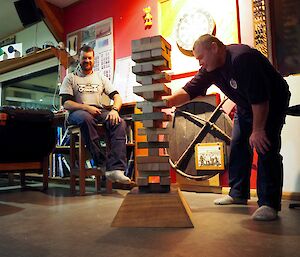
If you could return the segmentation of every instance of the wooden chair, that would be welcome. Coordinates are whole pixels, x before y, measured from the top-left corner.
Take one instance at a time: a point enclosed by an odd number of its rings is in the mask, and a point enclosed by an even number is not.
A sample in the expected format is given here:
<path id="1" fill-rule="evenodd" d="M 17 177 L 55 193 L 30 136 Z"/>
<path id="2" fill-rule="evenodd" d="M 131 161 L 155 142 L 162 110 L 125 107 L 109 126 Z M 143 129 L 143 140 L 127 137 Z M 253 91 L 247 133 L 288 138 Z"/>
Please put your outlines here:
<path id="1" fill-rule="evenodd" d="M 103 171 L 96 168 L 87 168 L 86 165 L 87 150 L 84 141 L 82 134 L 79 127 L 73 125 L 68 127 L 70 135 L 70 189 L 72 194 L 76 194 L 76 177 L 80 178 L 79 179 L 79 187 L 80 195 L 85 195 L 86 189 L 85 178 L 91 176 L 95 176 L 95 188 L 96 192 L 99 192 L 101 188 L 101 180 L 104 174 Z M 112 190 L 112 182 L 106 179 L 106 192 L 111 194 Z M 104 127 L 100 123 L 98 126 L 99 134 L 105 135 Z M 76 168 L 76 161 L 78 155 L 78 165 Z M 76 147 L 77 143 L 78 141 L 79 147 Z"/>

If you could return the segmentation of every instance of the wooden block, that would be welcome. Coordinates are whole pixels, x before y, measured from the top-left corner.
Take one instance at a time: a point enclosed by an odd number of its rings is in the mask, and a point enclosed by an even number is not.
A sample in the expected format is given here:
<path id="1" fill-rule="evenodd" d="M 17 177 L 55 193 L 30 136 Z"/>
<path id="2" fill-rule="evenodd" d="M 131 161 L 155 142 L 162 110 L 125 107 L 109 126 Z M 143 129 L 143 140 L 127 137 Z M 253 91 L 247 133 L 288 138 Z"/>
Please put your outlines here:
<path id="1" fill-rule="evenodd" d="M 163 83 L 154 83 L 156 84 L 151 84 L 139 86 L 134 86 L 133 88 L 133 92 L 138 95 L 145 92 L 159 92 L 163 94 L 167 95 L 171 94 L 171 89 L 168 87 Z"/>
<path id="2" fill-rule="evenodd" d="M 143 94 L 142 92 L 142 97 L 146 100 L 151 101 L 155 101 L 155 99 L 161 99 L 161 94 L 158 92 L 144 92 Z"/>
<path id="3" fill-rule="evenodd" d="M 147 101 L 137 102 L 136 105 L 137 108 L 142 109 L 150 107 L 161 108 L 167 108 L 167 101 L 165 100 L 161 100 L 153 102 Z M 165 92 L 167 95 L 169 91 L 167 88 L 164 92 Z M 143 87 L 149 87 L 147 86 L 140 86 Z M 135 90 L 135 87 L 132 89 Z M 137 87 L 138 89 L 138 86 Z"/>
<path id="4" fill-rule="evenodd" d="M 142 108 L 141 108 L 143 113 L 161 112 L 159 111 L 161 111 L 161 108 L 156 108 L 151 105 L 146 105 Z M 148 101 L 146 102 L 150 102 L 152 101 Z"/>
<path id="5" fill-rule="evenodd" d="M 151 38 L 150 37 L 146 37 L 144 38 L 139 39 L 135 40 L 132 40 L 131 43 L 131 47 L 132 53 L 137 52 L 139 52 L 151 49 L 152 48 L 149 48 L 151 42 Z"/>
<path id="6" fill-rule="evenodd" d="M 138 64 L 142 65 L 143 64 L 154 64 L 152 65 L 160 69 L 160 67 L 167 68 L 171 68 L 167 66 L 169 65 L 169 64 L 167 60 L 164 59 L 160 60 L 152 60 L 151 58 L 151 60 L 144 62 L 139 62 Z"/>
<path id="7" fill-rule="evenodd" d="M 140 172 L 143 173 L 143 177 L 139 177 L 137 180 L 137 183 L 139 187 L 143 186 L 147 186 L 153 183 L 156 183 L 162 186 L 169 185 L 171 185 L 171 179 L 170 181 L 169 171 L 162 173 L 150 173 L 144 172 L 146 173 Z M 153 181 L 153 177 L 155 180 L 159 180 L 157 181 Z M 158 177 L 158 179 L 156 178 L 154 177 Z"/>
<path id="8" fill-rule="evenodd" d="M 156 171 L 165 171 L 169 172 L 170 170 L 170 164 L 168 163 L 138 163 L 138 171 L 140 172 L 144 172 L 149 171 L 147 172 Z"/>
<path id="9" fill-rule="evenodd" d="M 147 51 L 134 53 L 133 52 L 131 57 L 134 62 L 138 63 L 150 61 L 152 60 L 151 53 L 151 51 L 149 50 Z"/>
<path id="10" fill-rule="evenodd" d="M 169 134 L 168 129 L 162 128 L 138 128 L 138 135 L 153 135 L 151 134 L 160 135 L 167 135 Z"/>
<path id="11" fill-rule="evenodd" d="M 170 174 L 170 164 L 169 166 L 166 164 L 154 164 L 155 168 L 150 166 L 152 165 L 150 164 L 138 164 L 137 169 L 139 173 L 139 176 L 145 177 L 150 176 L 169 176 Z"/>
<path id="12" fill-rule="evenodd" d="M 159 120 L 168 121 L 172 119 L 171 115 L 169 115 L 163 112 L 154 112 L 152 113 L 148 113 L 134 114 L 132 115 L 132 119 L 135 121 L 154 120 Z"/>
<path id="13" fill-rule="evenodd" d="M 155 156 L 159 156 L 160 152 L 160 149 L 158 148 L 149 148 L 148 151 L 148 156 L 154 157 Z"/>
<path id="14" fill-rule="evenodd" d="M 150 120 L 145 120 L 141 123 L 143 123 L 143 127 L 148 128 L 155 128 L 156 123 L 154 122 L 156 121 Z"/>
<path id="15" fill-rule="evenodd" d="M 163 126 L 163 121 L 159 120 L 144 120 L 143 122 L 142 120 L 143 126 L 143 127 L 148 128 L 162 128 Z"/>
<path id="16" fill-rule="evenodd" d="M 156 107 L 157 110 L 159 110 L 167 105 L 167 103 L 166 101 L 162 102 L 162 96 L 170 95 L 171 90 L 167 87 L 166 86 L 165 90 L 149 91 L 135 90 L 138 92 L 134 93 L 142 97 L 149 102 L 154 102 L 152 101 L 158 102 L 160 102 L 153 106 Z M 153 107 L 149 106 L 151 105 L 149 103 L 148 106 L 144 109 L 149 110 L 154 110 Z M 136 86 L 135 88 L 134 86 L 134 90 L 139 87 L 140 86 Z M 141 86 L 144 87 L 149 87 L 147 86 Z M 158 106 L 162 105 L 161 106 L 161 107 Z M 148 110 L 147 112 L 149 112 Z M 140 91 L 142 92 L 139 92 Z"/>
<path id="17" fill-rule="evenodd" d="M 169 176 L 168 177 L 164 177 L 162 176 L 160 181 L 160 185 L 171 185 L 171 180 Z"/>
<path id="18" fill-rule="evenodd" d="M 157 106 L 149 104 L 145 105 L 141 108 L 141 109 L 143 113 L 161 112 L 163 108 L 167 108 L 164 106 Z M 152 101 L 150 100 L 146 102 L 153 103 L 162 102 L 164 101 L 154 101 L 157 99 L 153 99 Z"/>
<path id="19" fill-rule="evenodd" d="M 170 95 L 169 94 L 161 92 L 145 92 L 140 95 L 145 99 L 143 100 L 145 100 L 149 102 L 153 102 L 162 101 L 162 97 L 168 95 Z M 163 107 L 154 108 L 152 109 L 149 105 L 147 109 L 146 107 L 145 110 L 153 110 L 152 112 L 161 112 L 161 110 Z M 150 112 L 150 111 L 146 111 L 148 112 Z"/>
<path id="20" fill-rule="evenodd" d="M 140 193 L 136 187 L 127 194 L 112 223 L 113 227 L 163 227 L 192 228 L 194 227 L 191 219 L 191 211 L 180 190 L 172 188 L 169 193 Z"/>
<path id="21" fill-rule="evenodd" d="M 158 142 L 166 142 L 170 141 L 168 139 L 168 135 L 159 135 L 149 134 L 151 135 L 147 135 L 147 141 Z"/>
<path id="22" fill-rule="evenodd" d="M 150 62 L 154 65 L 157 70 L 161 71 L 166 70 L 170 70 L 172 68 L 171 63 L 171 59 L 169 60 L 164 59 L 160 60 L 153 60 L 155 61 L 151 60 Z"/>
<path id="23" fill-rule="evenodd" d="M 159 36 L 147 37 L 136 40 L 132 40 L 131 45 L 131 49 L 133 53 L 142 51 L 149 50 L 157 48 L 168 49 L 169 51 L 171 50 L 171 46 L 162 36 L 158 35 Z"/>
<path id="24" fill-rule="evenodd" d="M 170 164 L 168 163 L 157 163 L 152 165 L 154 166 L 150 166 L 153 164 L 149 163 L 138 163 L 137 166 L 137 168 L 139 172 L 139 176 L 143 177 L 148 176 L 152 174 L 154 176 L 169 176 L 170 170 Z"/>
<path id="25" fill-rule="evenodd" d="M 143 179 L 139 185 L 138 183 L 139 189 L 142 187 L 149 186 L 148 190 L 149 189 L 151 188 L 151 185 L 156 184 L 159 190 L 159 185 L 163 186 L 166 185 L 171 185 L 170 180 L 170 176 L 169 172 L 154 174 L 153 174 L 150 172 L 142 172 L 142 177 Z M 154 192 L 163 192 L 161 191 L 151 191 Z M 145 177 L 147 180 L 146 182 L 144 179 Z M 152 192 L 150 191 L 149 191 L 147 192 Z"/>
<path id="26" fill-rule="evenodd" d="M 169 172 L 165 172 L 165 175 L 164 173 L 160 174 L 161 173 L 156 174 L 152 173 L 146 173 L 148 172 L 144 173 L 142 179 L 143 177 L 142 183 L 138 184 L 139 187 L 148 186 L 150 186 L 154 184 L 157 184 L 158 187 L 160 185 L 163 186 L 171 185 L 171 181 L 170 179 Z M 144 178 L 147 178 L 147 181 L 144 180 Z"/>
<path id="27" fill-rule="evenodd" d="M 140 46 L 141 45 L 140 40 L 132 40 L 131 43 L 131 49 L 132 53 L 136 51 Z"/>
<path id="28" fill-rule="evenodd" d="M 168 148 L 169 146 L 169 142 L 138 142 L 137 144 L 137 148 L 141 149 L 144 148 Z"/>
<path id="29" fill-rule="evenodd" d="M 137 179 L 137 184 L 140 186 L 147 186 L 148 184 L 148 178 L 147 177 L 143 177 L 139 176 Z"/>
<path id="30" fill-rule="evenodd" d="M 162 72 L 158 74 L 154 74 L 152 75 L 153 83 L 151 84 L 160 83 L 166 83 L 171 82 L 171 75 L 167 74 L 169 73 Z"/>
<path id="31" fill-rule="evenodd" d="M 162 73 L 150 75 L 144 76 L 136 76 L 136 81 L 141 84 L 144 85 L 148 85 L 158 83 L 167 83 L 171 81 L 171 76 L 168 74 L 164 72 L 160 72 Z"/>
<path id="32" fill-rule="evenodd" d="M 132 72 L 135 74 L 142 75 L 144 75 L 140 73 L 142 73 L 142 65 L 137 65 L 132 67 Z M 150 74 L 152 74 L 151 72 Z"/>
<path id="33" fill-rule="evenodd" d="M 146 63 L 148 64 L 139 64 L 135 66 L 132 67 L 132 71 L 134 74 L 143 76 L 144 75 L 151 75 L 157 73 L 161 72 L 160 71 L 157 67 L 150 63 Z"/>
<path id="34" fill-rule="evenodd" d="M 162 59 L 164 60 L 160 60 L 148 62 L 143 62 L 136 65 L 132 67 L 132 72 L 137 75 L 147 75 L 157 73 L 164 70 L 169 70 L 171 69 L 170 60 L 166 61 L 168 60 Z"/>
<path id="35" fill-rule="evenodd" d="M 158 140 L 160 139 L 159 135 L 147 135 L 147 141 L 158 142 L 160 141 L 161 142 L 165 140 Z"/>
<path id="36" fill-rule="evenodd" d="M 171 59 L 170 53 L 169 51 L 165 51 L 162 49 L 154 49 L 152 50 L 151 51 L 151 58 L 154 60 L 160 59 L 164 59 L 168 61 L 172 60 Z"/>
<path id="37" fill-rule="evenodd" d="M 169 156 L 167 155 L 163 156 L 136 156 L 136 160 L 138 164 L 141 163 L 169 163 Z"/>
<path id="38" fill-rule="evenodd" d="M 162 65 L 158 65 L 159 69 L 162 70 L 167 70 L 171 69 L 172 65 L 171 64 L 171 57 L 167 54 L 159 54 L 159 52 L 154 52 L 152 56 L 151 50 L 148 50 L 143 52 L 132 53 L 132 55 L 131 57 L 134 62 L 139 63 L 144 63 L 149 62 L 153 63 L 158 62 L 164 63 Z"/>
<path id="39" fill-rule="evenodd" d="M 141 84 L 144 85 L 148 85 L 153 84 L 153 80 L 152 75 L 144 76 L 138 76 L 137 74 L 136 79 L 136 81 Z"/>
<path id="40" fill-rule="evenodd" d="M 170 52 L 171 50 L 171 45 L 160 35 L 156 35 L 158 36 L 154 36 L 150 38 L 151 46 L 152 48 L 151 49 L 159 48 L 168 49 Z"/>
<path id="41" fill-rule="evenodd" d="M 163 70 L 166 67 L 171 68 L 171 57 L 170 59 L 171 46 L 162 36 L 158 35 L 150 38 L 148 37 L 137 40 L 133 40 L 131 46 L 132 44 L 132 60 L 139 63 L 142 62 L 157 60 L 164 60 L 168 63 L 167 64 L 162 66 L 164 66 Z M 150 57 L 149 55 L 149 51 L 151 52 Z M 142 54 L 140 53 L 145 52 Z"/>

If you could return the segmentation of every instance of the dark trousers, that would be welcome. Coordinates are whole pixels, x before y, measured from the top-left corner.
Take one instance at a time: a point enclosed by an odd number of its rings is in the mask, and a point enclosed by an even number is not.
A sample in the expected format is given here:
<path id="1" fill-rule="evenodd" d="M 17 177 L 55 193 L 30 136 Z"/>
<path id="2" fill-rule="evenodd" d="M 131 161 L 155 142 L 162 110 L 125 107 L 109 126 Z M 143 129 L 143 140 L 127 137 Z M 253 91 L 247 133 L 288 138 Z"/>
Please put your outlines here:
<path id="1" fill-rule="evenodd" d="M 282 186 L 283 182 L 283 173 L 282 156 L 280 155 L 281 141 L 281 132 L 285 118 L 285 114 L 280 115 L 269 115 L 266 126 L 266 134 L 271 143 L 270 149 L 267 153 L 263 154 L 258 153 L 257 185 L 258 203 L 259 206 L 266 205 L 271 207 L 279 211 L 281 208 Z M 250 199 L 250 179 L 253 155 L 253 152 L 249 144 L 249 140 L 252 130 L 252 120 L 251 113 L 246 114 L 237 111 L 234 118 L 234 123 L 229 162 L 229 184 L 231 188 L 229 195 L 235 197 L 246 199 Z"/>
<path id="2" fill-rule="evenodd" d="M 68 120 L 69 124 L 74 125 L 78 125 L 80 128 L 86 145 L 93 158 L 96 165 L 101 167 L 105 158 L 106 160 L 106 171 L 119 170 L 125 170 L 126 166 L 126 125 L 125 120 L 121 119 L 120 123 L 116 125 L 112 125 L 106 118 L 109 112 L 105 109 L 101 109 L 101 114 L 95 117 L 94 117 L 89 113 L 85 111 L 81 110 L 77 110 L 70 113 Z M 101 149 L 99 139 L 99 135 L 96 128 L 98 123 L 103 123 L 105 128 L 107 138 L 108 150 L 105 157 Z"/>

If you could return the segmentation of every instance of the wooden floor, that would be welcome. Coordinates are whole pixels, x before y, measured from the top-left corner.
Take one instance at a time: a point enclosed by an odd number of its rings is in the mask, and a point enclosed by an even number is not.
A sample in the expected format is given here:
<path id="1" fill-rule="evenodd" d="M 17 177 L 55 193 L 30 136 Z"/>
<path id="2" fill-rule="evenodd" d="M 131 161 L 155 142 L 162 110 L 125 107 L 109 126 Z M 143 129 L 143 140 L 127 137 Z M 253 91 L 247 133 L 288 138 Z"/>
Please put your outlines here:
<path id="1" fill-rule="evenodd" d="M 128 191 L 124 190 L 114 190 L 113 194 L 89 194 L 85 196 L 70 196 L 68 185 L 49 184 L 49 190 L 45 193 L 39 191 L 37 186 L 30 190 L 23 190 L 4 187 L 0 182 L 0 257 L 80 257 L 92 256 L 115 257 L 213 257 L 217 256 L 224 257 L 296 257 L 300 256 L 300 209 L 288 209 L 289 201 L 283 201 L 283 207 L 279 220 L 272 222 L 256 222 L 251 220 L 250 215 L 256 210 L 256 199 L 252 199 L 247 206 L 213 206 L 213 200 L 221 195 L 214 194 L 182 192 L 191 209 L 194 228 L 117 228 L 110 226 Z"/>

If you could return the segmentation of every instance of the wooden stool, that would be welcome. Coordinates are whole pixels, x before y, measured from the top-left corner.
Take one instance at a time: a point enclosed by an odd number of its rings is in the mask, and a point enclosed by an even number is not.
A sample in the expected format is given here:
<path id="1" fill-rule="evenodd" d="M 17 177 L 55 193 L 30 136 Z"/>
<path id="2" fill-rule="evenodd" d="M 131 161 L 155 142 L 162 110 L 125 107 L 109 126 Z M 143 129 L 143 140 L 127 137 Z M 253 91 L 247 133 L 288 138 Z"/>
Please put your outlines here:
<path id="1" fill-rule="evenodd" d="M 96 192 L 99 192 L 101 188 L 101 179 L 104 174 L 104 172 L 96 168 L 86 168 L 86 158 L 87 154 L 86 152 L 86 148 L 82 134 L 79 127 L 73 125 L 68 127 L 70 135 L 70 189 L 72 194 L 75 194 L 76 190 L 76 177 L 79 177 L 79 185 L 80 195 L 85 195 L 85 178 L 94 175 L 95 177 L 95 188 Z M 111 194 L 112 190 L 112 182 L 106 179 L 106 192 Z M 79 142 L 78 155 L 78 169 L 76 166 L 76 141 L 77 137 Z M 98 126 L 99 130 L 99 134 L 105 133 L 103 126 L 100 123 Z"/>

